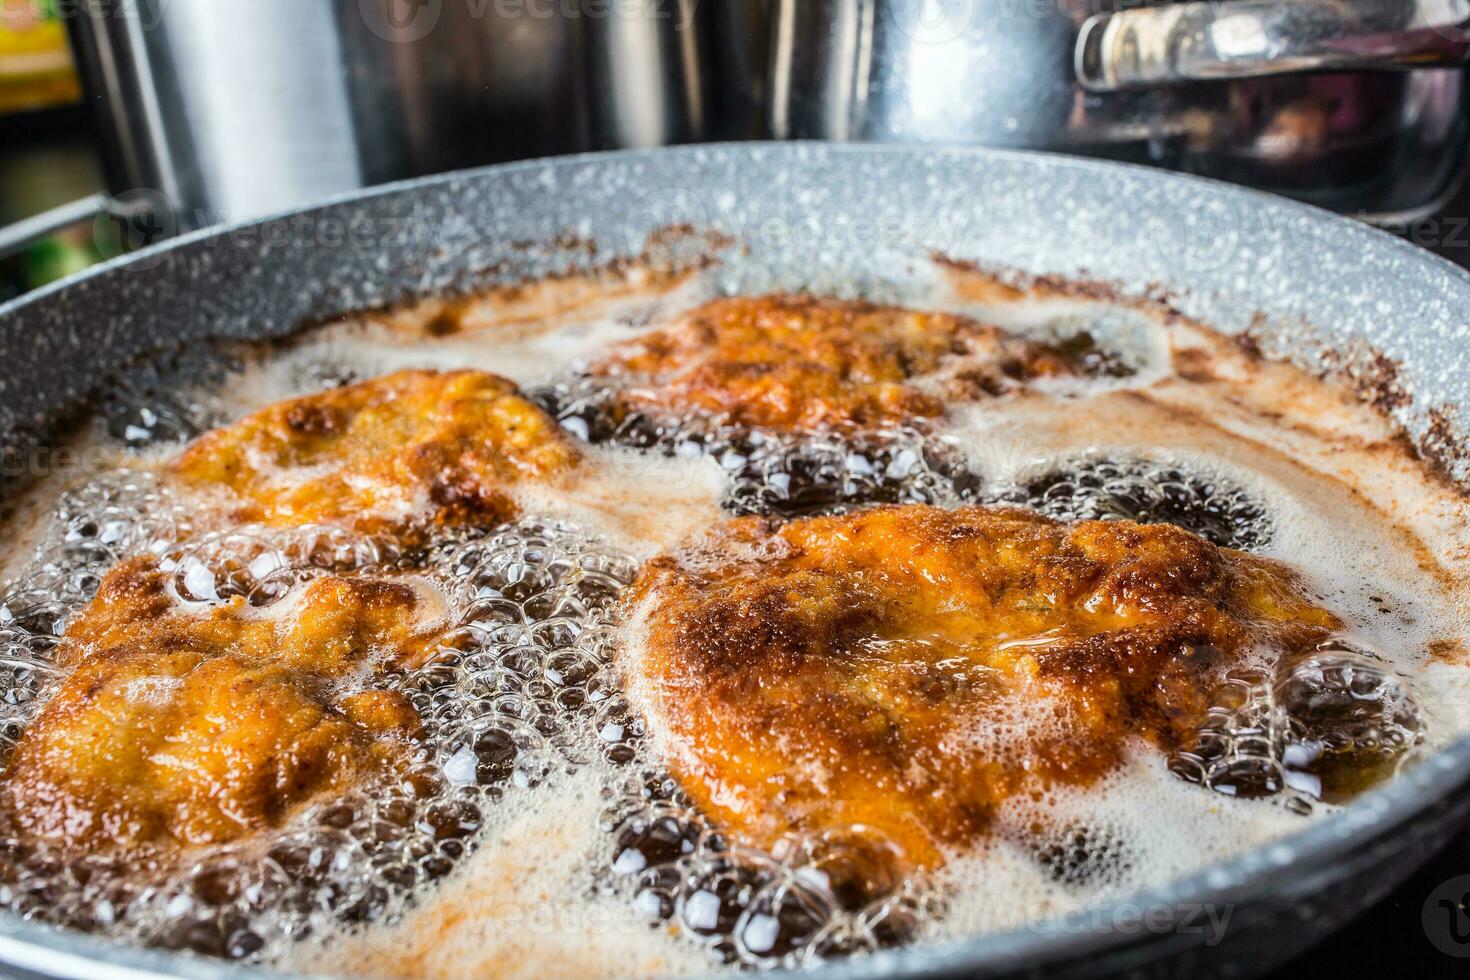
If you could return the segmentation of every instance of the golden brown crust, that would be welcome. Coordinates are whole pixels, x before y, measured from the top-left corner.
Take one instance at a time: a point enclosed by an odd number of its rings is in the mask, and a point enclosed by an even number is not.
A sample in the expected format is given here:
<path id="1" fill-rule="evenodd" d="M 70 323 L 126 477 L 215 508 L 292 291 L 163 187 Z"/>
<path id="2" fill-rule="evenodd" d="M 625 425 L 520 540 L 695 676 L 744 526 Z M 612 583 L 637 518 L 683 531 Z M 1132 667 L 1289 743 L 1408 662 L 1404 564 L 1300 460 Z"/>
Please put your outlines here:
<path id="1" fill-rule="evenodd" d="M 521 396 L 512 382 L 481 371 L 404 371 L 373 380 L 274 404 L 231 425 L 202 435 L 177 459 L 172 472 L 187 485 L 223 487 L 234 496 L 233 518 L 282 526 L 316 522 L 346 524 L 366 533 L 404 533 L 422 524 L 491 526 L 513 518 L 518 510 L 509 492 L 520 481 L 551 478 L 574 467 L 580 456 L 572 440 L 539 408 Z"/>
<path id="2" fill-rule="evenodd" d="M 1074 373 L 1072 366 L 1057 351 L 963 316 L 922 312 L 858 301 L 774 295 L 716 300 L 685 315 L 677 324 L 621 344 L 592 369 L 592 373 L 623 379 L 628 386 L 618 393 L 615 408 L 623 415 L 643 413 L 666 419 L 693 415 L 738 426 L 780 431 L 871 428 L 920 422 L 943 414 L 943 400 L 911 383 L 946 368 L 955 368 L 947 393 L 964 397 L 998 396 L 1036 378 Z"/>
<path id="3" fill-rule="evenodd" d="M 161 571 L 142 558 L 124 562 L 106 577 L 95 600 L 70 627 L 57 659 L 74 669 L 24 732 L 0 781 L 10 817 L 21 831 L 71 850 L 177 843 L 187 845 L 225 842 L 279 823 L 304 801 L 382 776 L 404 763 L 407 738 L 419 731 L 419 719 L 402 693 L 372 689 L 342 693 L 387 666 L 413 669 L 434 653 L 444 625 L 426 623 L 419 590 L 405 582 L 362 577 L 323 577 L 307 583 L 282 616 L 261 615 L 240 597 L 200 613 L 174 606 Z"/>
<path id="4" fill-rule="evenodd" d="M 761 847 L 788 833 L 871 827 L 890 837 L 916 866 L 936 866 L 944 849 L 972 841 L 987 829 L 1008 797 L 1094 781 L 1118 764 L 1132 736 L 1172 745 L 1189 737 L 1204 710 L 1211 677 L 1258 645 L 1283 651 L 1315 644 L 1341 624 L 1306 598 L 1293 575 L 1280 564 L 1212 546 L 1179 528 L 1116 522 L 1059 523 L 1022 509 L 881 507 L 846 516 L 794 521 L 778 528 L 753 517 L 727 522 L 701 547 L 651 562 L 635 587 L 635 610 L 647 640 L 624 651 L 620 665 L 687 791 L 721 823 Z"/>

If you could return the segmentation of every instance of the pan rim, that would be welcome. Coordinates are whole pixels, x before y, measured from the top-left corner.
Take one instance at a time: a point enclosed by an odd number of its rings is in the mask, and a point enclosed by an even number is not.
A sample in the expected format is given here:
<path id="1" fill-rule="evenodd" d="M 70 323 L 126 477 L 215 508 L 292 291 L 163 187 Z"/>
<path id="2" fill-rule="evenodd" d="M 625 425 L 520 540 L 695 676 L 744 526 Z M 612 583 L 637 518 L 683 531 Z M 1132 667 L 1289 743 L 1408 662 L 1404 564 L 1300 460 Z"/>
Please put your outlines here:
<path id="1" fill-rule="evenodd" d="M 173 237 L 128 254 L 110 258 L 0 304 L 0 319 L 17 314 L 60 293 L 198 243 L 223 239 L 235 232 L 327 210 L 343 204 L 360 204 L 453 183 L 552 169 L 573 169 L 589 165 L 700 155 L 727 155 L 814 152 L 834 156 L 933 156 L 940 154 L 1045 166 L 1082 173 L 1131 175 L 1164 186 L 1194 189 L 1221 198 L 1228 197 L 1301 214 L 1316 222 L 1327 224 L 1357 236 L 1365 236 L 1415 262 L 1427 264 L 1470 287 L 1470 270 L 1426 249 L 1353 218 L 1261 190 L 1203 176 L 1168 171 L 1134 163 L 1068 155 L 1064 153 L 941 142 L 912 145 L 864 143 L 835 143 L 817 140 L 754 140 L 716 142 L 624 150 L 607 150 L 527 159 L 399 180 L 325 197 L 305 206 L 279 210 L 251 218 L 223 222 Z"/>

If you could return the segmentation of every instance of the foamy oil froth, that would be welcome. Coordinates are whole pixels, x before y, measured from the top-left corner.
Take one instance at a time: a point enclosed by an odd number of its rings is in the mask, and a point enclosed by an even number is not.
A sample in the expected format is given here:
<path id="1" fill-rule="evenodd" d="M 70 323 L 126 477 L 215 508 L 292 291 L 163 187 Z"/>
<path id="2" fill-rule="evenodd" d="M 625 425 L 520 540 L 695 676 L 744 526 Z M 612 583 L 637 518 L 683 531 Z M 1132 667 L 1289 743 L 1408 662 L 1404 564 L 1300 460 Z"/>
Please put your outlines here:
<path id="1" fill-rule="evenodd" d="M 487 537 L 443 541 L 409 560 L 387 545 L 328 528 L 230 530 L 164 550 L 158 560 L 176 604 L 202 613 L 224 601 L 243 599 L 253 615 L 291 617 L 302 583 L 326 573 L 407 574 L 430 585 L 455 624 L 428 668 L 389 675 L 384 685 L 411 698 L 425 729 L 400 780 L 311 805 L 275 832 L 180 858 L 166 851 L 84 859 L 81 864 L 17 836 L 8 836 L 7 880 L 0 887 L 0 903 L 22 914 L 157 945 L 234 958 L 273 960 L 288 954 L 303 937 L 336 934 L 400 915 L 420 889 L 447 876 L 487 835 L 508 796 L 521 798 L 543 786 L 562 787 L 583 768 L 626 763 L 638 730 L 608 673 L 611 605 L 636 568 L 634 561 L 574 529 L 532 521 L 508 526 Z M 28 628 L 17 618 L 33 641 L 49 623 Z M 537 880 L 521 883 L 534 896 Z"/>
<path id="2" fill-rule="evenodd" d="M 0 592 L 0 678 L 6 750 L 59 678 L 50 657 L 66 625 L 117 559 L 149 553 L 169 572 L 176 601 L 203 609 L 240 595 L 261 616 L 288 616 L 303 581 L 330 572 L 406 575 L 424 583 L 453 627 L 429 667 L 385 678 L 412 701 L 425 726 L 405 778 L 306 806 L 277 831 L 232 845 L 120 867 L 92 858 L 73 865 L 8 833 L 0 905 L 23 914 L 149 944 L 284 966 L 397 975 L 544 974 L 548 962 L 575 974 L 692 972 L 719 965 L 760 970 L 1020 925 L 1170 879 L 1267 842 L 1342 804 L 1329 763 L 1382 777 L 1470 727 L 1462 664 L 1428 652 L 1469 634 L 1447 555 L 1465 531 L 1433 504 L 1402 508 L 1423 478 L 1332 433 L 1380 434 L 1371 418 L 1326 402 L 1287 406 L 1204 336 L 1132 309 L 1073 298 L 993 300 L 955 293 L 897 298 L 967 312 L 1041 339 L 1094 338 L 1092 377 L 955 410 L 934 432 L 899 428 L 858 445 L 828 437 L 768 437 L 726 430 L 699 420 L 605 422 L 605 390 L 581 376 L 574 365 L 705 294 L 694 285 L 651 301 L 566 311 L 541 326 L 475 330 L 473 313 L 442 338 L 369 317 L 334 327 L 275 356 L 243 358 L 216 393 L 182 396 L 144 377 L 127 390 L 103 439 L 157 450 L 122 469 L 106 467 L 42 510 L 35 554 Z M 807 515 L 889 502 L 959 503 L 971 500 L 1031 506 L 1057 517 L 1177 522 L 1219 543 L 1287 561 L 1348 625 L 1344 638 L 1285 665 L 1264 657 L 1222 680 L 1198 739 L 1169 756 L 1141 743 L 1101 785 L 1016 804 L 997 823 L 1009 828 L 929 879 L 864 878 L 885 842 L 864 834 L 792 837 L 767 853 L 731 841 L 685 797 L 612 667 L 614 652 L 639 638 L 621 633 L 617 603 L 644 559 L 727 514 Z M 522 497 L 527 519 L 481 534 L 449 535 L 414 555 L 334 529 L 234 529 L 201 536 L 194 508 L 148 469 L 193 431 L 281 399 L 409 367 L 473 367 L 499 372 L 524 384 L 590 448 L 591 483 Z M 1228 382 L 1193 383 L 1172 370 L 1182 351 L 1205 351 Z M 1293 410 L 1330 421 L 1316 429 L 1278 424 Z"/>
<path id="3" fill-rule="evenodd" d="M 69 619 L 91 599 L 107 570 L 120 559 L 139 553 L 159 552 L 190 533 L 190 510 L 147 470 L 118 469 L 95 475 L 51 501 L 36 525 L 15 536 L 31 546 L 30 556 L 8 556 L 8 577 L 0 581 L 0 712 L 0 752 L 7 756 L 17 737 L 38 706 L 38 698 L 59 676 L 51 658 Z"/>
<path id="4" fill-rule="evenodd" d="M 637 564 L 575 530 L 523 522 L 484 538 L 443 547 L 432 561 L 459 597 L 468 645 L 417 674 L 411 686 L 422 715 L 433 720 L 427 740 L 460 805 L 474 808 L 480 850 L 418 903 L 331 943 L 301 946 L 292 962 L 303 965 L 350 963 L 395 974 L 484 975 L 538 970 L 536 963 L 569 955 L 588 972 L 604 972 L 609 954 L 617 956 L 621 972 L 685 970 L 728 964 L 755 967 L 799 964 L 907 940 L 923 893 L 896 881 L 868 893 L 838 897 L 824 868 L 842 859 L 844 842 L 795 840 L 773 855 L 728 842 L 686 799 L 666 770 L 625 696 L 610 659 L 620 636 L 610 611 Z"/>

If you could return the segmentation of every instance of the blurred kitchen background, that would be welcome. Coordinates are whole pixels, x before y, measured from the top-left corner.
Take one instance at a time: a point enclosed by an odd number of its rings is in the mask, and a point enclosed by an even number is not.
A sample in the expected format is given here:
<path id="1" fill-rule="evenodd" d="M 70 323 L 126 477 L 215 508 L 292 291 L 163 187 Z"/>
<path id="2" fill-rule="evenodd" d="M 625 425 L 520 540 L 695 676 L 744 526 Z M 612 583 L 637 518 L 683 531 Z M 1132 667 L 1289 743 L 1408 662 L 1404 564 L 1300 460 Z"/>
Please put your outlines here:
<path id="1" fill-rule="evenodd" d="M 1238 0 L 1202 3 L 1087 0 L 0 0 L 0 298 L 37 286 L 99 259 L 182 231 L 266 214 L 384 181 L 519 158 L 696 141 L 767 138 L 980 143 L 1109 157 L 1239 181 L 1373 221 L 1440 250 L 1470 255 L 1470 233 L 1459 222 L 1467 127 L 1465 75 L 1456 66 L 1465 55 L 1470 0 Z"/>
<path id="2" fill-rule="evenodd" d="M 1463 190 L 1468 113 L 1465 76 L 1470 0 L 1240 0 L 1198 4 L 1106 0 L 0 0 L 0 301 L 129 249 L 214 222 L 243 220 L 384 181 L 518 158 L 695 141 L 771 138 L 981 143 L 1101 156 L 1213 176 L 1295 197 L 1379 224 L 1470 266 L 1470 196 Z M 1385 974 L 1435 957 L 1418 924 L 1423 897 L 1445 877 L 1470 871 L 1470 837 L 1462 837 L 1355 929 L 1290 968 L 1293 975 Z"/>

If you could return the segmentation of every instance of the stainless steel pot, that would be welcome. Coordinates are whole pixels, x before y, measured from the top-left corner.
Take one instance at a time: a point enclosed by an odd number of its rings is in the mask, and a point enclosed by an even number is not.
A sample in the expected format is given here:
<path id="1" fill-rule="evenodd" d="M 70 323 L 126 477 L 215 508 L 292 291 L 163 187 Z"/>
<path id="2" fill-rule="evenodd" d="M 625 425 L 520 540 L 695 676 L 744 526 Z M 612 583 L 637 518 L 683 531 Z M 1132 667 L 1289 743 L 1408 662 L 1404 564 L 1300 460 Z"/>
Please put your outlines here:
<path id="1" fill-rule="evenodd" d="M 1470 117 L 1464 73 L 1442 67 L 1463 62 L 1470 39 L 1470 3 L 1465 0 L 1215 0 L 1185 4 L 1150 0 L 773 0 L 775 22 L 769 114 L 776 137 L 905 142 L 962 142 L 1054 150 L 1127 160 L 1228 179 L 1374 219 L 1399 222 L 1432 210 L 1453 192 L 1462 176 Z"/>
<path id="2" fill-rule="evenodd" d="M 483 281 L 509 281 L 565 270 L 587 257 L 563 244 L 569 231 L 597 244 L 603 257 L 633 254 L 670 218 L 722 232 L 743 247 L 728 250 L 716 273 L 731 289 L 873 287 L 904 278 L 934 250 L 989 265 L 1116 280 L 1124 290 L 1165 290 L 1183 311 L 1229 330 L 1275 330 L 1288 349 L 1312 355 L 1299 325 L 1306 320 L 1337 346 L 1366 342 L 1396 363 L 1415 398 L 1395 411 L 1412 435 L 1465 429 L 1470 403 L 1470 274 L 1408 244 L 1353 222 L 1239 188 L 1098 161 L 983 149 L 746 144 L 657 150 L 508 165 L 370 191 L 276 221 L 192 234 L 0 307 L 0 445 L 18 444 L 46 418 L 79 402 L 118 362 L 149 349 L 212 337 L 265 338 L 353 309 Z M 1272 846 L 1085 916 L 923 951 L 898 951 L 832 967 L 827 976 L 1096 976 L 1125 970 L 1136 976 L 1246 976 L 1260 972 L 1329 934 L 1408 874 L 1470 812 L 1470 744 L 1467 737 L 1328 818 Z M 114 945 L 0 916 L 0 959 L 19 970 L 70 977 L 255 976 L 250 970 Z M 1230 908 L 1229 926 L 1219 946 L 1205 946 L 1203 933 L 1140 928 L 1138 908 L 1186 909 L 1206 902 Z"/>
<path id="3" fill-rule="evenodd" d="M 62 7 L 91 104 L 110 191 L 0 229 L 0 259 L 66 227 L 92 218 L 115 225 L 100 240 L 133 249 L 207 225 L 249 219 L 383 182 L 493 162 L 597 149 L 657 146 L 723 135 L 746 136 L 756 111 L 742 87 L 712 87 L 713 74 L 750 76 L 750 52 L 733 33 L 735 7 L 699 7 L 696 0 L 248 0 L 63 0 Z"/>
<path id="4" fill-rule="evenodd" d="M 153 209 L 158 234 L 258 216 L 381 182 L 485 163 L 594 149 L 661 145 L 706 137 L 706 78 L 700 41 L 703 24 L 693 0 L 330 0 L 75 0 L 68 16 L 83 78 L 94 105 L 112 191 Z"/>

